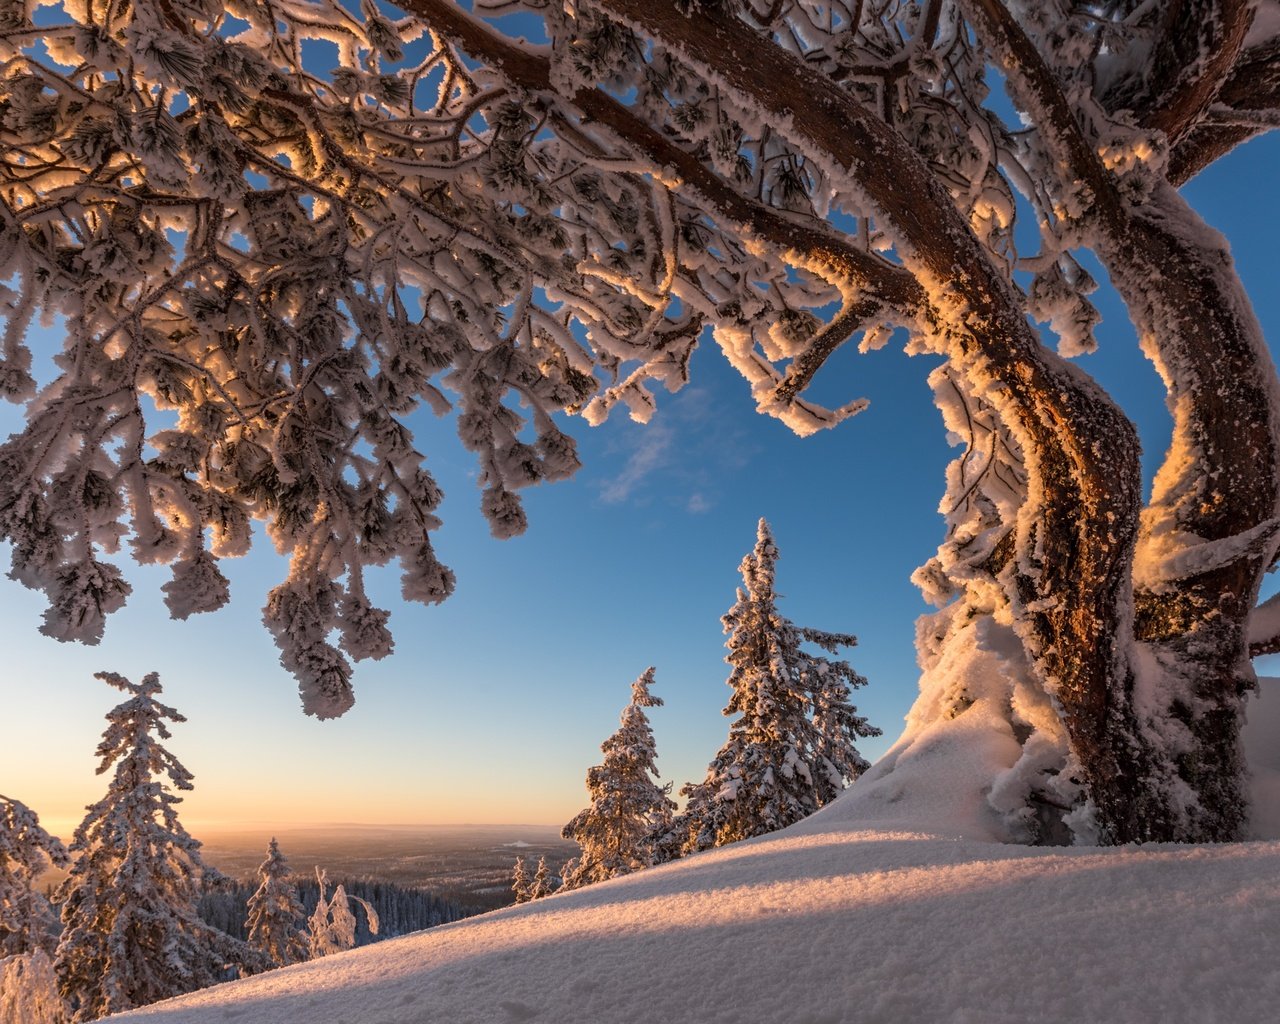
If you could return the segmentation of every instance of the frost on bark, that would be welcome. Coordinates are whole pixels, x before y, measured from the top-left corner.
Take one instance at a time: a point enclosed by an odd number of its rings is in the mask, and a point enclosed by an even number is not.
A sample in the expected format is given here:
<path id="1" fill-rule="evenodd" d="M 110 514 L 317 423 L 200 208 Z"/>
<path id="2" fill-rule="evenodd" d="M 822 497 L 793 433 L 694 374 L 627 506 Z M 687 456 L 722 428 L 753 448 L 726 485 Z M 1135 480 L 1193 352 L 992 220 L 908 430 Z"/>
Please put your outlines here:
<path id="1" fill-rule="evenodd" d="M 668 796 L 672 785 L 657 783 L 656 746 L 645 708 L 662 706 L 663 701 L 650 693 L 655 671 L 651 666 L 632 685 L 632 699 L 621 713 L 619 729 L 602 744 L 603 763 L 587 770 L 586 783 L 592 802 L 563 827 L 562 837 L 578 842 L 582 852 L 564 866 L 562 888 L 572 889 L 652 866 L 655 860 L 652 837 L 667 828 L 676 805 Z"/>
<path id="2" fill-rule="evenodd" d="M 339 715 L 353 701 L 352 662 L 391 652 L 387 615 L 366 597 L 364 568 L 398 560 L 408 600 L 442 601 L 454 584 L 430 543 L 442 498 L 404 421 L 420 405 L 451 415 L 479 464 L 480 506 L 498 537 L 523 530 L 522 487 L 567 476 L 578 466 L 565 415 L 598 423 L 620 404 L 641 421 L 654 413 L 655 387 L 680 388 L 703 327 L 747 380 L 755 405 L 803 434 L 839 424 L 864 406 L 855 394 L 832 410 L 806 398 L 807 386 L 841 344 L 877 347 L 903 327 L 910 349 L 946 358 L 934 389 L 962 453 L 948 474 L 946 539 L 918 578 L 943 610 L 922 628 L 923 718 L 951 722 L 978 698 L 946 688 L 934 671 L 977 643 L 998 646 L 1004 672 L 983 700 L 1003 709 L 992 728 L 1019 750 L 988 788 L 1009 835 L 1127 840 L 1232 838 L 1244 820 L 1238 737 L 1241 702 L 1254 681 L 1247 653 L 1280 647 L 1270 614 L 1254 617 L 1259 578 L 1276 556 L 1278 424 L 1275 372 L 1224 246 L 1173 188 L 1245 139 L 1280 122 L 1280 19 L 1248 0 L 1047 0 L 733 0 L 480 0 L 471 14 L 450 0 L 404 0 L 403 8 L 309 0 L 273 5 L 176 0 L 109 7 L 6 8 L 3 24 L 0 391 L 27 404 L 27 428 L 0 448 L 0 529 L 13 546 L 12 577 L 47 594 L 46 634 L 93 643 L 131 587 L 110 557 L 125 542 L 136 559 L 172 567 L 164 595 L 176 617 L 216 609 L 229 598 L 218 560 L 245 553 L 256 518 L 290 561 L 263 614 L 310 714 Z M 1165 383 L 1175 431 L 1149 507 L 1143 508 L 1136 433 L 1125 414 L 1070 358 L 1094 346 L 1087 251 L 1103 262 Z M 32 362 L 27 326 L 57 314 L 66 339 L 52 366 Z M 1019 246 L 1017 193 L 1039 236 L 1035 253 Z M 985 98 L 998 72 L 1018 115 Z"/>

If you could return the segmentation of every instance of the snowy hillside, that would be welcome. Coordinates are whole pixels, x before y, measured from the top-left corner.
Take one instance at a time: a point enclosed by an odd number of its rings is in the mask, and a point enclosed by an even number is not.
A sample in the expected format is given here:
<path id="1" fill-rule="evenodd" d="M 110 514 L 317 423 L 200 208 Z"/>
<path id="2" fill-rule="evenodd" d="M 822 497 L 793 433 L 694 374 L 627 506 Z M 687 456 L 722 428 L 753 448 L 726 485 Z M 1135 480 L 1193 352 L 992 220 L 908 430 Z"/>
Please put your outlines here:
<path id="1" fill-rule="evenodd" d="M 519 1021 L 594 1024 L 880 1024 L 1038 1024 L 1100 1022 L 1111 1024 L 1260 1024 L 1276 1020 L 1280 997 L 1280 841 L 1217 846 L 1032 849 L 984 841 L 971 783 L 990 771 L 976 755 L 971 776 L 953 750 L 932 750 L 953 769 L 942 786 L 919 784 L 940 777 L 928 744 L 914 744 L 918 766 L 878 777 L 874 770 L 837 803 L 787 831 L 700 854 L 661 868 L 203 992 L 114 1018 L 161 1024 L 501 1024 Z M 1280 689 L 1274 684 L 1251 709 L 1248 740 L 1259 797 L 1280 797 L 1280 761 L 1270 740 L 1280 734 Z M 1257 819 L 1264 830 L 1280 825 L 1280 803 L 1270 802 Z"/>

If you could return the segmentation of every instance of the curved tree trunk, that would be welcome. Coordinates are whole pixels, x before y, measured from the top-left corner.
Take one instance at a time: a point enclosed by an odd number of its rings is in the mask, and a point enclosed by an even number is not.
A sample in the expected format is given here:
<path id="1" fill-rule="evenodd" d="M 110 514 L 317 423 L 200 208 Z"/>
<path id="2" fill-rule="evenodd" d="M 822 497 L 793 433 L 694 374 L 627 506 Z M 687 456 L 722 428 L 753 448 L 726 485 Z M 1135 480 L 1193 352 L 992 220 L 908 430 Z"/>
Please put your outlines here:
<path id="1" fill-rule="evenodd" d="M 1243 698 L 1256 682 L 1247 653 L 1247 629 L 1262 575 L 1273 559 L 1278 528 L 1280 451 L 1276 372 L 1250 304 L 1235 274 L 1225 240 L 1206 226 L 1170 187 L 1132 214 L 1127 239 L 1101 253 L 1139 329 L 1142 346 L 1165 382 L 1174 423 L 1172 443 L 1157 477 L 1150 506 L 1144 511 L 1135 576 L 1135 637 L 1141 646 L 1141 702 L 1145 728 L 1173 762 L 1188 790 L 1184 838 L 1221 840 L 1238 838 L 1246 816 L 1239 734 Z"/>
<path id="2" fill-rule="evenodd" d="M 997 0 L 970 0 L 966 8 L 1007 69 L 1014 101 L 1035 114 L 1043 143 L 1060 167 L 1064 185 L 1084 185 L 1092 196 L 1092 236 L 1138 326 L 1144 350 L 1164 378 L 1175 423 L 1173 442 L 1157 480 L 1151 507 L 1144 511 L 1134 579 L 1112 578 L 1121 614 L 1100 633 L 1129 663 L 1115 706 L 1121 716 L 1102 726 L 1123 772 L 1113 780 L 1119 800 L 1110 812 L 1094 771 L 1091 788 L 1110 838 L 1212 840 L 1238 837 L 1246 815 L 1238 737 L 1243 695 L 1254 679 L 1247 658 L 1247 620 L 1255 604 L 1260 574 L 1272 560 L 1277 523 L 1277 395 L 1275 372 L 1245 294 L 1234 274 L 1225 241 L 1208 229 L 1166 183 L 1137 203 L 1125 202 L 1055 77 L 1021 28 Z M 1252 9 L 1238 0 L 1189 0 L 1170 5 L 1145 94 L 1131 103 L 1143 124 L 1177 143 L 1228 81 L 1252 21 Z M 1076 752 L 1090 758 L 1069 706 L 1063 705 Z M 1202 62 L 1187 58 L 1186 48 L 1210 56 Z M 1136 756 L 1130 760 L 1123 747 L 1135 740 Z M 1126 824 L 1124 815 L 1135 808 L 1140 816 Z M 1200 32 L 1215 37 L 1203 46 Z"/>

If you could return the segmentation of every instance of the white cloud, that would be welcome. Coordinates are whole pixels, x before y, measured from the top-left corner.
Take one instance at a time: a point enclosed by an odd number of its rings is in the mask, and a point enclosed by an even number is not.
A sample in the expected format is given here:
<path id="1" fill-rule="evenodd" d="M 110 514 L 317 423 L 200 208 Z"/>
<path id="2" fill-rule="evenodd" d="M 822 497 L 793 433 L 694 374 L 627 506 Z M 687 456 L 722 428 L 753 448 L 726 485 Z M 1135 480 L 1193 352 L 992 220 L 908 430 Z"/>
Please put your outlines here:
<path id="1" fill-rule="evenodd" d="M 629 457 L 620 474 L 603 486 L 600 499 L 609 504 L 621 503 L 630 497 L 633 492 L 647 477 L 666 463 L 674 434 L 672 429 L 661 423 L 652 423 L 644 429 L 639 444 Z"/>
<path id="2" fill-rule="evenodd" d="M 711 502 L 700 492 L 695 492 L 688 500 L 686 507 L 687 511 L 694 514 L 704 513 L 710 510 L 711 506 Z"/>

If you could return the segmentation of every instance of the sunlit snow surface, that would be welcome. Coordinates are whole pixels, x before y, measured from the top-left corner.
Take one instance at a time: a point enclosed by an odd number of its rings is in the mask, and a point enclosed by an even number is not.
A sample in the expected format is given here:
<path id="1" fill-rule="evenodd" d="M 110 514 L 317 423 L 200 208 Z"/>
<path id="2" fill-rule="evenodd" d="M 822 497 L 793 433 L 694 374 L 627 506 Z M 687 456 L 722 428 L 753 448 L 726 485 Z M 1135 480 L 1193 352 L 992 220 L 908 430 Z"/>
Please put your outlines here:
<path id="1" fill-rule="evenodd" d="M 951 832 L 919 830 L 923 819 L 939 822 L 941 811 L 973 806 L 972 782 L 986 772 L 978 760 L 921 790 L 916 786 L 939 766 L 895 773 L 892 791 L 871 779 L 799 826 L 639 874 L 202 992 L 116 1018 L 175 1024 L 504 1024 L 509 1021 L 597 1024 L 853 1024 L 941 1022 L 960 1024 L 1146 1024 L 1262 1024 L 1280 1019 L 1280 842 L 1099 849 L 1031 849 L 981 841 L 973 828 L 956 828 L 963 813 L 942 816 Z M 1269 689 L 1251 710 L 1248 742 L 1261 794 L 1280 795 L 1279 756 L 1261 751 L 1280 729 L 1280 689 Z"/>

